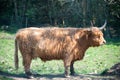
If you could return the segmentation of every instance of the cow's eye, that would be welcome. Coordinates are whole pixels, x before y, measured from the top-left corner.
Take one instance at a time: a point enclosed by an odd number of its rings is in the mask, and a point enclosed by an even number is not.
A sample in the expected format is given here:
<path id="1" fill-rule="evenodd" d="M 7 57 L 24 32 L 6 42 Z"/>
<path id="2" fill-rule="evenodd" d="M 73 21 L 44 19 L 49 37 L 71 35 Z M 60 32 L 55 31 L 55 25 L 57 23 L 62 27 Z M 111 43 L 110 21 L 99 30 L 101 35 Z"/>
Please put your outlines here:
<path id="1" fill-rule="evenodd" d="M 100 36 L 96 37 L 99 38 L 100 38 Z"/>
<path id="2" fill-rule="evenodd" d="M 100 36 L 95 36 L 95 38 L 100 38 Z"/>

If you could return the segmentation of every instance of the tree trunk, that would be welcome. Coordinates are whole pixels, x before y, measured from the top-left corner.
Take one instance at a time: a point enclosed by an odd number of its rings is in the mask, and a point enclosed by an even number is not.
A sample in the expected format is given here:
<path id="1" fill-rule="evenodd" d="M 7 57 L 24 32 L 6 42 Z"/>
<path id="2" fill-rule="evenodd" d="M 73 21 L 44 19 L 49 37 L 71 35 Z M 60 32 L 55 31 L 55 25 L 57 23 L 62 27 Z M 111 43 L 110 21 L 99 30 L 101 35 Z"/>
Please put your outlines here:
<path id="1" fill-rule="evenodd" d="M 14 11 L 15 15 L 15 21 L 16 25 L 20 26 L 19 25 L 18 13 L 17 2 L 16 0 L 13 0 L 14 6 L 15 13 Z"/>
<path id="2" fill-rule="evenodd" d="M 86 10 L 87 4 L 87 0 L 82 0 L 82 6 L 83 12 L 82 10 L 83 14 L 83 25 L 85 28 L 86 24 Z"/>

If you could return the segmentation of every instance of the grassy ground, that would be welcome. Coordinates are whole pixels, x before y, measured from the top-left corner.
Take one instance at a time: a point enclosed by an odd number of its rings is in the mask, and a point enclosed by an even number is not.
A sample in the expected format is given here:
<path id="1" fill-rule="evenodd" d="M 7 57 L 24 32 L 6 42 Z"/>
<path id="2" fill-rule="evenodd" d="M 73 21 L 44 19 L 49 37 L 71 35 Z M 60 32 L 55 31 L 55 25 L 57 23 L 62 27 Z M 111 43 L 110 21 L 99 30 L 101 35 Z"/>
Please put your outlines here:
<path id="1" fill-rule="evenodd" d="M 108 69 L 113 65 L 116 63 L 120 62 L 120 41 L 118 40 L 116 41 L 110 40 L 106 42 L 108 43 L 107 44 L 99 47 L 92 47 L 88 49 L 85 56 L 83 60 L 79 61 L 76 62 L 74 66 L 77 74 L 99 74 L 106 69 Z M 24 72 L 22 64 L 22 59 L 20 53 L 19 56 L 19 61 L 20 67 L 18 71 L 15 70 L 14 65 L 14 38 L 15 34 L 11 34 L 3 32 L 0 32 L 0 70 L 1 72 L 5 72 L 11 74 L 23 74 Z M 43 62 L 39 59 L 37 59 L 32 61 L 31 69 L 33 73 L 44 74 L 63 74 L 64 72 L 63 62 L 61 61 L 54 61 L 56 60 L 46 62 L 46 63 Z"/>

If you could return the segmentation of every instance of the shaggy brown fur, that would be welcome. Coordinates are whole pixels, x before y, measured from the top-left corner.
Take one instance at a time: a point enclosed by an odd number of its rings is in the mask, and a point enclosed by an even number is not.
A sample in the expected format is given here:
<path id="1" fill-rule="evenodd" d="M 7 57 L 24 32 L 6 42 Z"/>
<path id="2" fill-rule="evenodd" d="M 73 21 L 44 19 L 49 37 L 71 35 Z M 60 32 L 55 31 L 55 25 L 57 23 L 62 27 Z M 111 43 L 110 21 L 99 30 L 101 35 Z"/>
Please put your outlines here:
<path id="1" fill-rule="evenodd" d="M 19 30 L 17 34 L 16 33 L 15 44 L 15 65 L 17 69 L 18 67 L 18 46 L 19 48 L 23 58 L 23 63 L 26 74 L 29 76 L 31 75 L 30 70 L 30 68 L 31 60 L 38 57 L 42 60 L 44 61 L 51 60 L 63 60 L 65 68 L 65 76 L 68 77 L 69 75 L 69 67 L 70 69 L 71 74 L 74 74 L 74 70 L 73 65 L 76 60 L 80 60 L 83 59 L 85 52 L 89 47 L 93 46 L 99 46 L 105 43 L 106 42 L 103 37 L 103 33 L 101 32 L 99 28 L 95 27 L 83 29 L 77 28 L 56 28 L 58 27 L 50 28 L 35 28 L 31 27 L 33 28 L 27 28 Z"/>

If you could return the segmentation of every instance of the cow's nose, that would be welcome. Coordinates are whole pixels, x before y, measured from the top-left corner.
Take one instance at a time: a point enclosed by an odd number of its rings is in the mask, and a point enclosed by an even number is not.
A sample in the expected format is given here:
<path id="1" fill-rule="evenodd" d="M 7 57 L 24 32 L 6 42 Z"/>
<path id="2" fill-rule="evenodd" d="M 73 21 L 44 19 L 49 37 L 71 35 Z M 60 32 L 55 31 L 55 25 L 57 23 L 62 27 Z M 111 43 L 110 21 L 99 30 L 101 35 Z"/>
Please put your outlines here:
<path id="1" fill-rule="evenodd" d="M 106 42 L 104 39 L 103 43 L 105 44 Z"/>

